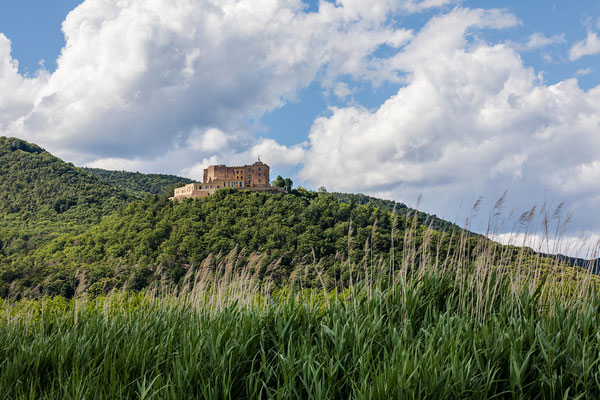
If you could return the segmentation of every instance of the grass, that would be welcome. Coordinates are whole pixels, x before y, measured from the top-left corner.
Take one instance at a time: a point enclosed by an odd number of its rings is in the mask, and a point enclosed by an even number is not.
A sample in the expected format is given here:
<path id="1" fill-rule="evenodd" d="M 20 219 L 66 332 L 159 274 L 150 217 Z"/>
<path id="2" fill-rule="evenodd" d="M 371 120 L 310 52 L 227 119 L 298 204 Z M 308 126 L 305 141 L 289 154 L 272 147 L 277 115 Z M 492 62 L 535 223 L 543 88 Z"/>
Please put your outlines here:
<path id="1" fill-rule="evenodd" d="M 485 240 L 467 252 L 469 237 L 460 236 L 459 251 L 445 254 L 431 245 L 426 231 L 416 246 L 412 227 L 405 236 L 401 265 L 366 258 L 362 265 L 348 265 L 350 285 L 345 288 L 322 281 L 321 287 L 305 288 L 301 276 L 311 272 L 322 279 L 318 259 L 298 273 L 288 286 L 274 290 L 254 266 L 238 266 L 227 256 L 216 270 L 204 267 L 188 274 L 181 289 L 165 288 L 160 283 L 145 292 L 116 292 L 94 298 L 81 295 L 69 301 L 61 297 L 0 303 L 0 398 L 11 399 L 343 399 L 506 398 L 529 399 L 600 398 L 600 298 L 597 279 L 583 270 L 563 267 L 559 262 Z"/>
<path id="2" fill-rule="evenodd" d="M 248 277 L 230 277 L 229 282 L 173 295 L 153 293 L 116 293 L 94 299 L 72 299 L 54 298 L 3 305 L 0 315 L 0 396 L 7 399 L 131 398 L 154 399 L 204 398 L 208 399 L 271 398 L 275 399 L 500 398 L 598 398 L 600 394 L 600 298 L 591 285 L 586 297 L 549 302 L 542 297 L 544 281 L 532 288 L 525 285 L 517 291 L 507 275 L 491 272 L 483 288 L 475 280 L 457 279 L 455 275 L 431 271 L 407 274 L 406 280 L 370 286 L 361 283 L 343 292 L 288 288 L 268 293 L 250 289 Z"/>

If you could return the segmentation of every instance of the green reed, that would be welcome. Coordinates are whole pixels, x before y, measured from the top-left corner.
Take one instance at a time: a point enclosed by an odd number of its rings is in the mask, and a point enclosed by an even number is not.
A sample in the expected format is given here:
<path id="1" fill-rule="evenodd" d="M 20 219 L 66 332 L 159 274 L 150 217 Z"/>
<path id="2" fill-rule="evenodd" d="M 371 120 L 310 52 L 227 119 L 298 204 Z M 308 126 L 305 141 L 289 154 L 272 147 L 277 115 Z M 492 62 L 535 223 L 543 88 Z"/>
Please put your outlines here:
<path id="1" fill-rule="evenodd" d="M 246 285 L 243 293 L 220 283 L 176 294 L 138 293 L 116 293 L 94 299 L 79 298 L 70 300 L 55 298 L 0 305 L 0 397 L 8 399 L 105 399 L 131 398 L 148 399 L 263 399 L 514 398 L 600 398 L 600 298 L 591 284 L 585 296 L 552 298 L 543 295 L 545 280 L 532 287 L 522 284 L 517 290 L 511 276 L 490 269 L 485 279 L 464 279 L 444 269 L 411 270 L 392 280 L 364 281 L 343 292 L 291 287 L 265 293 L 259 286 Z"/>

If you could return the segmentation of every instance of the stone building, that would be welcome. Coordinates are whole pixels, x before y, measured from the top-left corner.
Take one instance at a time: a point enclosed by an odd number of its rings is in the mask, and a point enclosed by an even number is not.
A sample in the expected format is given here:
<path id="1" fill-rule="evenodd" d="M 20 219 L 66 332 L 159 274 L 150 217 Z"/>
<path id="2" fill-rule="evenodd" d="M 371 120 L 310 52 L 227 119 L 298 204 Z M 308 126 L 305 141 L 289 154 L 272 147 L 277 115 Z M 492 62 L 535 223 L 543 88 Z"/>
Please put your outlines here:
<path id="1" fill-rule="evenodd" d="M 237 166 L 215 165 L 210 166 L 204 170 L 203 183 L 192 183 L 175 189 L 173 199 L 191 198 L 207 196 L 222 188 L 230 188 L 261 191 L 270 191 L 275 189 L 270 184 L 270 169 L 268 165 L 260 161 L 260 157 L 256 162 L 251 165 Z"/>

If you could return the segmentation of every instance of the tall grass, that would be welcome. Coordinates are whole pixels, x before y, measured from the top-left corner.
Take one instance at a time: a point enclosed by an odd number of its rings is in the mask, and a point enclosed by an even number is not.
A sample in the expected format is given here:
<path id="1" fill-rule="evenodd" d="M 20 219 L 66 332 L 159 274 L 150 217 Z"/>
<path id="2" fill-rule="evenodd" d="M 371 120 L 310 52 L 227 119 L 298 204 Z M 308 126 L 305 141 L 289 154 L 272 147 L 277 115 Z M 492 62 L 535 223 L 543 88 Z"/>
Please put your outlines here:
<path id="1" fill-rule="evenodd" d="M 250 260 L 251 265 L 237 265 L 235 252 L 218 261 L 210 260 L 186 276 L 183 286 L 176 290 L 160 283 L 142 293 L 117 292 L 95 298 L 82 296 L 69 300 L 56 298 L 0 304 L 0 397 L 8 399 L 105 399 L 128 398 L 153 399 L 260 399 L 517 398 L 600 398 L 600 297 L 596 278 L 586 271 L 566 267 L 558 261 L 483 239 L 467 252 L 471 239 L 464 233 L 447 233 L 457 236 L 459 251 L 444 253 L 430 230 L 416 241 L 416 218 L 407 226 L 400 265 L 367 255 L 361 264 L 348 263 L 350 286 L 325 283 L 318 260 L 303 266 L 285 288 L 274 289 L 255 266 L 260 260 Z M 321 288 L 306 288 L 302 279 L 311 269 L 321 280 Z M 348 247 L 356 246 L 349 231 Z"/>
<path id="2" fill-rule="evenodd" d="M 359 285 L 343 293 L 285 289 L 265 296 L 258 292 L 241 294 L 212 291 L 176 296 L 154 296 L 148 293 L 119 293 L 92 300 L 56 298 L 5 306 L 0 318 L 0 393 L 6 399 L 29 398 L 213 398 L 317 398 L 509 398 L 598 398 L 600 394 L 600 331 L 600 299 L 594 291 L 568 307 L 557 301 L 550 305 L 541 301 L 541 287 L 514 292 L 507 277 L 491 276 L 484 291 L 467 280 L 459 284 L 452 276 L 427 272 L 391 287 L 368 289 Z"/>

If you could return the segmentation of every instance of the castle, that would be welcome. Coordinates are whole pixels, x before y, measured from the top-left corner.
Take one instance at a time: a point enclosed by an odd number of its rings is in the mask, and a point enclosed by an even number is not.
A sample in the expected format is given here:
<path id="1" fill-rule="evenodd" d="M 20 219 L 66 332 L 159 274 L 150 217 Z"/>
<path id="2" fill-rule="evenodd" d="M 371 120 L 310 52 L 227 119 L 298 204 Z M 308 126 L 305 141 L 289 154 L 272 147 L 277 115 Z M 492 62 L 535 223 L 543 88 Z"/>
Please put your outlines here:
<path id="1" fill-rule="evenodd" d="M 231 188 L 260 191 L 269 191 L 278 190 L 270 185 L 269 175 L 270 169 L 268 165 L 261 162 L 259 157 L 256 162 L 251 165 L 238 166 L 214 165 L 210 166 L 204 170 L 203 179 L 203 183 L 192 183 L 175 189 L 173 200 L 179 200 L 185 198 L 191 198 L 204 197 L 213 194 L 217 189 L 226 188 Z"/>

